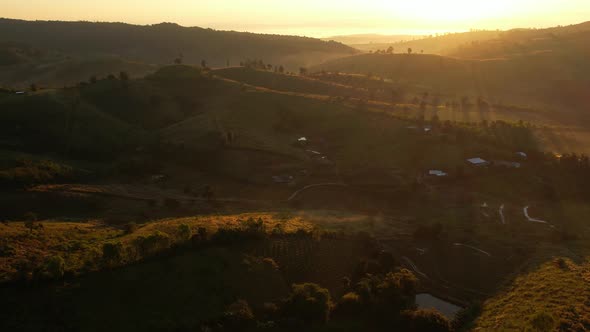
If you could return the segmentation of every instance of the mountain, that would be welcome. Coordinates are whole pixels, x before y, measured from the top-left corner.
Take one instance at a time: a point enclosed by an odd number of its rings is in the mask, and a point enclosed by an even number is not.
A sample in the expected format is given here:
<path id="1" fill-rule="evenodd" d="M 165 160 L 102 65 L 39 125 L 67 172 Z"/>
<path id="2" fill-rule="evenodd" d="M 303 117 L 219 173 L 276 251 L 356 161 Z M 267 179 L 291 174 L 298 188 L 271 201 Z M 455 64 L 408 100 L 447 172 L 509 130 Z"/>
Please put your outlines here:
<path id="1" fill-rule="evenodd" d="M 263 59 L 266 63 L 279 64 L 296 71 L 299 67 L 315 64 L 341 56 L 354 54 L 357 50 L 336 42 L 328 42 L 310 38 L 292 36 L 268 35 L 229 31 L 220 31 L 195 27 L 184 27 L 170 23 L 142 26 L 118 23 L 67 22 L 55 21 L 30 21 L 7 19 L 0 19 L 0 41 L 25 43 L 37 48 L 56 51 L 73 56 L 114 56 L 133 61 L 155 64 L 167 64 L 181 56 L 186 64 L 200 64 L 203 59 L 211 67 L 225 66 L 229 63 L 235 65 L 247 59 Z"/>
<path id="2" fill-rule="evenodd" d="M 392 46 L 396 53 L 405 53 L 408 48 L 412 48 L 414 52 L 419 53 L 437 54 L 444 55 L 448 54 L 456 48 L 460 46 L 474 42 L 488 40 L 496 38 L 500 35 L 500 31 L 470 31 L 472 32 L 453 33 L 431 36 L 425 36 L 424 38 L 406 41 L 401 41 L 389 46 L 378 48 L 381 49 L 385 49 L 390 46 Z"/>
<path id="3" fill-rule="evenodd" d="M 457 48 L 448 52 L 449 55 L 466 58 L 484 59 L 495 58 L 502 58 L 516 56 L 534 55 L 542 53 L 553 56 L 580 57 L 587 57 L 590 52 L 590 46 L 588 42 L 590 35 L 590 22 L 585 22 L 580 24 L 556 27 L 545 29 L 516 29 L 503 32 L 499 34 L 496 38 L 484 40 L 475 41 L 458 46 Z M 569 59 L 559 59 L 566 62 Z"/>
<path id="4" fill-rule="evenodd" d="M 396 53 L 406 53 L 409 47 L 415 53 L 422 53 L 444 55 L 458 57 L 483 59 L 488 58 L 504 57 L 508 54 L 520 54 L 524 52 L 530 53 L 563 48 L 567 48 L 573 45 L 584 49 L 590 28 L 590 21 L 585 23 L 541 29 L 515 29 L 504 31 L 497 30 L 493 31 L 487 30 L 429 36 L 419 39 L 398 42 L 392 45 L 385 45 L 376 49 L 385 49 L 392 46 Z M 365 50 L 365 48 L 355 45 L 358 49 Z"/>

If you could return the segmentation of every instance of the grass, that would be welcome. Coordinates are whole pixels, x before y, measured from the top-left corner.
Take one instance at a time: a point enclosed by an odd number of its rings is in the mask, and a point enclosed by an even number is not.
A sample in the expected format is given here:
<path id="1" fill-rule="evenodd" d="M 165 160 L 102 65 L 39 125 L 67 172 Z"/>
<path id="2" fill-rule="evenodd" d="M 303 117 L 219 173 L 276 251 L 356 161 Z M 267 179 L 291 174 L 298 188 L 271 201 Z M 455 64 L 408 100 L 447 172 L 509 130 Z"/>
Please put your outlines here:
<path id="1" fill-rule="evenodd" d="M 141 236 L 148 236 L 158 231 L 168 235 L 173 242 L 179 242 L 179 226 L 185 224 L 189 226 L 193 234 L 197 233 L 199 227 L 205 227 L 210 235 L 220 228 L 235 228 L 243 226 L 244 222 L 250 218 L 256 219 L 261 218 L 269 232 L 273 230 L 277 224 L 281 224 L 284 232 L 293 233 L 300 229 L 310 230 L 314 227 L 303 218 L 298 216 L 289 216 L 273 213 L 247 213 L 234 215 L 216 215 L 174 219 L 157 220 L 138 226 L 137 230 L 129 234 L 120 227 L 109 226 L 98 220 L 82 222 L 40 221 L 44 228 L 30 232 L 22 221 L 12 221 L 0 224 L 0 243 L 3 247 L 3 254 L 0 258 L 0 280 L 5 281 L 12 279 L 19 263 L 26 261 L 38 266 L 43 264 L 47 258 L 60 255 L 66 262 L 66 270 L 74 273 L 78 273 L 88 268 L 93 269 L 100 262 L 102 255 L 102 245 L 109 242 L 119 242 L 126 248 L 132 247 L 134 240 Z M 127 263 L 132 262 L 135 258 L 127 256 Z"/>
<path id="2" fill-rule="evenodd" d="M 577 263 L 566 257 L 556 257 L 519 276 L 503 291 L 485 302 L 482 314 L 475 323 L 476 329 L 482 331 L 516 331 L 533 330 L 532 321 L 538 314 L 549 313 L 555 320 L 554 329 L 565 331 L 584 330 L 590 328 L 590 305 L 587 300 L 590 296 L 590 289 L 587 285 L 590 281 L 590 266 L 587 261 Z"/>

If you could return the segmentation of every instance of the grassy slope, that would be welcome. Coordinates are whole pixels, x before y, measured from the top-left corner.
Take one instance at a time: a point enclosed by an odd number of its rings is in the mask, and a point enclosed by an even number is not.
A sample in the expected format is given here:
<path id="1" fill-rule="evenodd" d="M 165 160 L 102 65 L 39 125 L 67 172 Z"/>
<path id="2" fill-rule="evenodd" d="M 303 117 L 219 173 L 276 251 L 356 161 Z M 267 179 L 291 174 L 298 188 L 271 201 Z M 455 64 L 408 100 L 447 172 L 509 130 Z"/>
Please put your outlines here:
<path id="1" fill-rule="evenodd" d="M 473 100 L 481 96 L 491 103 L 509 105 L 520 105 L 548 111 L 543 114 L 550 119 L 565 122 L 570 124 L 588 122 L 588 116 L 583 112 L 584 106 L 588 104 L 588 97 L 582 93 L 588 83 L 583 77 L 587 75 L 589 69 L 587 64 L 579 65 L 580 61 L 570 61 L 562 56 L 549 54 L 539 54 L 503 59 L 477 60 L 467 60 L 429 55 L 388 55 L 366 54 L 335 60 L 316 67 L 315 71 L 323 70 L 362 74 L 377 73 L 382 77 L 392 79 L 394 83 L 404 89 L 416 91 L 417 96 L 426 91 L 433 95 L 441 95 L 442 102 L 462 99 L 463 95 Z"/>
<path id="2" fill-rule="evenodd" d="M 156 70 L 155 66 L 142 63 L 129 61 L 115 57 L 99 57 L 77 58 L 72 59 L 61 56 L 60 58 L 40 59 L 35 59 L 21 63 L 16 65 L 0 67 L 0 85 L 9 86 L 13 88 L 23 89 L 27 89 L 31 84 L 35 84 L 39 87 L 50 88 L 57 88 L 65 86 L 71 86 L 83 82 L 88 82 L 91 77 L 103 78 L 110 74 L 118 75 L 121 72 L 126 72 L 132 77 L 141 77 Z"/>
<path id="3" fill-rule="evenodd" d="M 551 315 L 555 321 L 553 325 L 555 329 L 571 331 L 581 331 L 590 327 L 590 307 L 588 301 L 590 290 L 588 286 L 590 279 L 590 267 L 587 261 L 575 262 L 567 258 L 563 267 L 558 264 L 558 257 L 539 265 L 520 275 L 513 282 L 497 295 L 485 302 L 482 314 L 475 323 L 475 330 L 482 331 L 522 331 L 528 329 L 534 330 L 532 320 L 538 315 L 544 313 Z"/>
<path id="4" fill-rule="evenodd" d="M 240 227 L 241 223 L 251 217 L 264 220 L 266 226 L 269 231 L 273 229 L 277 223 L 281 223 L 285 231 L 291 233 L 299 229 L 309 230 L 312 226 L 302 218 L 297 216 L 290 216 L 286 218 L 279 214 L 252 213 L 247 214 L 220 216 L 206 216 L 187 218 L 158 220 L 140 226 L 137 231 L 131 234 L 127 234 L 120 228 L 104 224 L 99 221 L 90 221 L 85 223 L 52 221 L 42 221 L 44 228 L 40 231 L 29 232 L 22 222 L 10 222 L 0 225 L 0 243 L 13 247 L 6 252 L 10 254 L 0 258 L 0 280 L 9 280 L 15 271 L 15 264 L 24 259 L 42 264 L 46 258 L 59 255 L 66 261 L 67 270 L 75 273 L 81 271 L 85 264 L 95 264 L 100 258 L 103 244 L 109 242 L 119 242 L 128 248 L 136 237 L 150 234 L 159 231 L 169 235 L 173 241 L 178 241 L 178 227 L 182 224 L 189 225 L 195 234 L 200 226 L 207 228 L 211 234 L 219 228 L 225 228 Z"/>

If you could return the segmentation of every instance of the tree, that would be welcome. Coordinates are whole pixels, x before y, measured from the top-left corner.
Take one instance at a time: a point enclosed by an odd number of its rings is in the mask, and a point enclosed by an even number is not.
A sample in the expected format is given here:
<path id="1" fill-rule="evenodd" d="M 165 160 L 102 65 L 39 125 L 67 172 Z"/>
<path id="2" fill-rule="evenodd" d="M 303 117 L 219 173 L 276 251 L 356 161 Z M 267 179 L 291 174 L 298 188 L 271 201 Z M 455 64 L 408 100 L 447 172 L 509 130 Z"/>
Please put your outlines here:
<path id="1" fill-rule="evenodd" d="M 409 53 L 407 54 L 412 54 L 412 50 L 413 52 L 412 48 L 408 48 L 407 52 Z"/>
<path id="2" fill-rule="evenodd" d="M 387 50 L 387 52 L 386 50 L 387 54 L 392 54 L 394 53 L 394 49 L 391 45 Z"/>
<path id="3" fill-rule="evenodd" d="M 30 233 L 32 233 L 34 229 L 38 228 L 37 227 L 36 222 L 38 217 L 36 216 L 38 215 L 32 212 L 28 212 L 24 214 L 25 222 L 24 224 L 26 228 L 28 228 Z"/>
<path id="4" fill-rule="evenodd" d="M 97 77 L 94 75 L 90 77 L 89 81 L 92 85 L 93 84 L 97 83 Z"/>
<path id="5" fill-rule="evenodd" d="M 129 80 L 129 76 L 127 72 L 123 71 L 122 70 L 119 74 L 119 79 L 122 81 L 127 81 Z"/>
<path id="6" fill-rule="evenodd" d="M 36 92 L 38 89 L 37 85 L 33 83 L 33 84 L 30 85 L 30 89 L 32 92 Z"/>
<path id="7" fill-rule="evenodd" d="M 307 75 L 308 73 L 308 72 L 307 68 L 301 67 L 299 71 L 300 75 L 303 76 Z"/>
<path id="8" fill-rule="evenodd" d="M 202 60 L 201 63 L 201 67 L 203 68 L 207 68 L 207 64 L 206 60 Z"/>
<path id="9" fill-rule="evenodd" d="M 283 302 L 282 311 L 285 316 L 289 318 L 293 318 L 309 325 L 326 323 L 329 319 L 329 315 L 332 305 L 331 297 L 328 290 L 313 283 L 306 283 L 302 284 L 296 284 L 292 285 L 292 291 L 289 297 Z"/>
<path id="10" fill-rule="evenodd" d="M 278 67 L 280 68 L 278 69 L 279 73 L 284 73 L 284 68 L 282 65 Z"/>

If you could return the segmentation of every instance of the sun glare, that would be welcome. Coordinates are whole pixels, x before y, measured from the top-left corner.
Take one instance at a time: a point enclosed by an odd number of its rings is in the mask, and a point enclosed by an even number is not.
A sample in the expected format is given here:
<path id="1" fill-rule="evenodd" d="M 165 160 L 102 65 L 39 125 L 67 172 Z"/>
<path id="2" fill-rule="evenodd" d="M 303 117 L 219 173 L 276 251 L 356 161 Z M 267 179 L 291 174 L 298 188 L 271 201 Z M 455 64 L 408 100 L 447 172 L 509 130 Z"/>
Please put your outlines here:
<path id="1" fill-rule="evenodd" d="M 383 3 L 386 8 L 391 11 L 391 14 L 399 15 L 400 13 L 405 14 L 414 19 L 421 20 L 427 20 L 443 22 L 462 20 L 480 20 L 493 17 L 499 13 L 505 14 L 517 11 L 522 3 L 504 0 L 487 1 L 469 0 L 448 0 L 444 1 L 436 0 L 415 0 L 411 2 L 395 2 L 384 0 Z"/>

